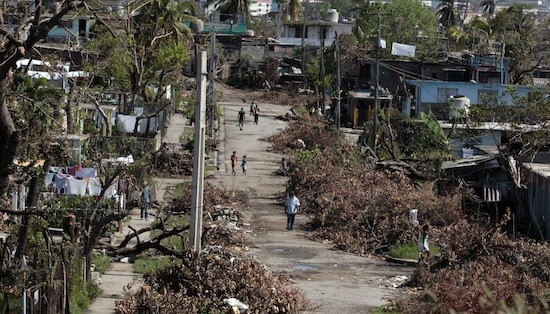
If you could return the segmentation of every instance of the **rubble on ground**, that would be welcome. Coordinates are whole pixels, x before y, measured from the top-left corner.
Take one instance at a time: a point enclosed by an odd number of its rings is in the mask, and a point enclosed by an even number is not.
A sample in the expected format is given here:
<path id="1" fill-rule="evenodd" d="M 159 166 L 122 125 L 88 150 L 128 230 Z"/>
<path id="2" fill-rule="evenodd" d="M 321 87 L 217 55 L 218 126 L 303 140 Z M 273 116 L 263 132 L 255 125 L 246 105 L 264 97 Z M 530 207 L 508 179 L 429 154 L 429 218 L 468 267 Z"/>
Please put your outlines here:
<path id="1" fill-rule="evenodd" d="M 232 308 L 223 299 L 235 298 L 247 305 L 252 313 L 296 313 L 306 308 L 308 303 L 303 293 L 295 288 L 289 287 L 291 282 L 289 278 L 272 274 L 261 264 L 250 257 L 235 254 L 219 246 L 216 250 L 198 254 L 193 251 L 187 251 L 182 260 L 152 274 L 144 276 L 145 284 L 136 293 L 124 300 L 116 302 L 117 313 L 223 313 Z"/>

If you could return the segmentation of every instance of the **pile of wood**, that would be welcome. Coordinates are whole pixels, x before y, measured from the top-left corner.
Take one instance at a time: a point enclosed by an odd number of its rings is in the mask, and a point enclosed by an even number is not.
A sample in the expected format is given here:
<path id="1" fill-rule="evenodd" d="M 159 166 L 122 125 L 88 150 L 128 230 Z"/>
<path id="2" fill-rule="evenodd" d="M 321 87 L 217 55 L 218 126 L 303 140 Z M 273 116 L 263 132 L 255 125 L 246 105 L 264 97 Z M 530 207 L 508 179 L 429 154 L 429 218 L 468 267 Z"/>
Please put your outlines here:
<path id="1" fill-rule="evenodd" d="M 405 244 L 416 244 L 423 225 L 429 224 L 429 244 L 439 248 L 440 255 L 429 257 L 421 261 L 409 285 L 422 288 L 411 293 L 411 297 L 397 302 L 393 310 L 405 313 L 438 313 L 453 310 L 460 312 L 485 313 L 521 309 L 527 313 L 545 312 L 549 310 L 546 293 L 550 287 L 550 247 L 547 243 L 521 238 L 512 238 L 501 230 L 504 221 L 495 227 L 479 225 L 460 209 L 461 195 L 448 195 L 442 198 L 434 192 L 433 183 L 413 181 L 403 172 L 392 170 L 381 170 L 362 159 L 361 155 L 339 140 L 332 137 L 336 135 L 330 131 L 323 135 L 323 126 L 311 124 L 297 123 L 272 138 L 276 151 L 294 152 L 293 165 L 289 174 L 289 187 L 300 198 L 303 210 L 311 217 L 311 227 L 319 239 L 332 241 L 337 248 L 359 254 L 385 254 L 384 250 L 391 246 Z M 299 138 L 304 139 L 306 150 L 293 148 L 293 142 Z M 414 208 L 418 209 L 418 225 L 412 222 L 408 212 Z"/>
<path id="2" fill-rule="evenodd" d="M 156 177 L 175 178 L 180 178 L 192 175 L 193 167 L 193 154 L 187 151 L 176 151 L 165 149 L 161 149 L 152 156 L 152 170 Z"/>
<path id="3" fill-rule="evenodd" d="M 253 313 L 295 313 L 306 308 L 307 301 L 302 293 L 295 288 L 289 286 L 290 282 L 288 278 L 274 275 L 266 270 L 264 266 L 251 258 L 233 254 L 222 249 L 216 253 L 200 254 L 191 251 L 187 251 L 182 261 L 174 264 L 151 275 L 145 276 L 145 285 L 135 294 L 123 301 L 116 301 L 117 313 L 227 313 L 232 308 L 223 301 L 234 298 L 246 305 Z"/>
<path id="4" fill-rule="evenodd" d="M 203 206 L 205 213 L 216 211 L 216 206 L 220 204 L 229 204 L 233 207 L 237 207 L 246 203 L 247 199 L 246 193 L 238 191 L 230 191 L 226 189 L 215 187 L 207 182 L 205 182 L 205 189 L 203 195 Z M 169 203 L 167 210 L 173 213 L 184 214 L 189 214 L 190 210 L 192 186 L 188 185 L 183 189 L 183 193 L 182 195 L 172 199 Z"/>

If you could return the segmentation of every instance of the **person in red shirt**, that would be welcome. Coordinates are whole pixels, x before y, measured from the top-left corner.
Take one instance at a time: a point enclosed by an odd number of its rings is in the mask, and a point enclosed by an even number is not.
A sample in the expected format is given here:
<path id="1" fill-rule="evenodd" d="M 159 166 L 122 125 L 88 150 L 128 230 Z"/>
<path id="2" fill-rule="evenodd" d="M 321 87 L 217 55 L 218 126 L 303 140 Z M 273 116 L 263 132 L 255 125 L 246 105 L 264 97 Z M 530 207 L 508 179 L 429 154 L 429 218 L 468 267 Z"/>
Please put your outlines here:
<path id="1" fill-rule="evenodd" d="M 237 164 L 237 158 L 236 151 L 233 151 L 233 154 L 231 156 L 231 163 L 232 171 L 232 175 L 236 175 L 235 168 Z"/>

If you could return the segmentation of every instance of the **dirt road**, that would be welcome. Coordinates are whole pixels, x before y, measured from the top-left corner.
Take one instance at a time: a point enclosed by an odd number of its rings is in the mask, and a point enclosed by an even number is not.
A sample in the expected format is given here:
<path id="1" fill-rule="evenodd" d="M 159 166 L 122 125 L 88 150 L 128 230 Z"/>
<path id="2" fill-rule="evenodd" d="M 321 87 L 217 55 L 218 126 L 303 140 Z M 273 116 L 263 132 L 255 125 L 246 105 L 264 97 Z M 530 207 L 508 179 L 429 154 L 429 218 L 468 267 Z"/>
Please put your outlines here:
<path id="1" fill-rule="evenodd" d="M 311 309 L 304 313 L 367 313 L 386 303 L 387 299 L 397 295 L 399 291 L 389 287 L 389 279 L 399 275 L 410 275 L 412 268 L 388 263 L 378 258 L 361 257 L 332 249 L 334 245 L 308 240 L 309 231 L 305 230 L 304 225 L 308 218 L 302 215 L 297 215 L 294 231 L 285 231 L 286 219 L 281 197 L 285 191 L 286 177 L 278 176 L 274 173 L 279 167 L 282 156 L 269 151 L 270 143 L 261 140 L 285 128 L 286 122 L 274 119 L 279 115 L 285 114 L 289 108 L 279 105 L 259 103 L 261 114 L 257 125 L 253 124 L 253 118 L 248 116 L 249 107 L 241 101 L 220 103 L 224 110 L 224 122 L 221 128 L 222 145 L 220 170 L 211 182 L 223 185 L 232 190 L 246 191 L 250 197 L 249 205 L 243 210 L 246 222 L 250 224 L 252 231 L 249 238 L 255 247 L 249 253 L 255 256 L 273 272 L 287 275 L 295 280 L 295 286 L 303 290 L 312 303 Z M 243 155 L 247 155 L 248 165 L 246 177 L 239 168 L 235 176 L 231 175 L 230 155 L 233 151 L 237 152 L 239 166 Z M 237 113 L 242 106 L 247 113 L 245 124 L 242 132 L 237 126 Z"/>

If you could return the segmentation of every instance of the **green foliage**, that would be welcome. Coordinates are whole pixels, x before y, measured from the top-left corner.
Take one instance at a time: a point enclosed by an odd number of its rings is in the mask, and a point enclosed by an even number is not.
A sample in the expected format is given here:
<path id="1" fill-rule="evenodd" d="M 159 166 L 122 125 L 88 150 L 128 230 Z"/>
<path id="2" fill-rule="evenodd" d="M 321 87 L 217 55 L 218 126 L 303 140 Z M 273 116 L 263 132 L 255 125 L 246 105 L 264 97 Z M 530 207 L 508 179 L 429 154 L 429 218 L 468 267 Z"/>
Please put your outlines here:
<path id="1" fill-rule="evenodd" d="M 98 286 L 91 282 L 87 283 L 83 278 L 82 273 L 82 260 L 76 260 L 76 259 L 72 261 L 71 277 L 70 306 L 70 313 L 84 313 L 94 299 L 100 295 L 100 290 Z"/>
<path id="2" fill-rule="evenodd" d="M 111 36 L 106 27 L 96 23 L 97 27 L 95 31 L 98 35 L 91 40 L 88 44 L 88 49 L 100 51 L 102 55 L 109 62 L 96 64 L 88 63 L 85 64 L 84 69 L 102 80 L 105 85 L 112 79 L 112 87 L 117 89 L 126 90 L 131 88 L 130 79 L 132 64 L 132 56 L 127 52 L 132 39 L 123 31 L 118 31 L 116 37 Z"/>
<path id="3" fill-rule="evenodd" d="M 379 2 L 372 4 L 366 4 L 359 9 L 354 33 L 355 33 L 359 42 L 364 43 L 368 46 L 376 44 L 377 20 L 378 7 L 382 15 L 381 22 L 381 37 L 391 46 L 392 41 L 416 46 L 416 58 L 423 60 L 435 60 L 438 56 L 438 50 L 433 47 L 438 47 L 437 20 L 435 15 L 430 9 L 423 5 L 420 0 L 392 0 L 383 4 Z M 391 55 L 389 49 L 382 49 L 381 53 L 384 58 L 397 58 Z"/>
<path id="4" fill-rule="evenodd" d="M 446 135 L 436 119 L 431 113 L 429 115 L 424 113 L 425 112 L 421 112 L 420 115 L 421 119 L 428 128 L 431 133 L 435 136 L 435 140 L 448 148 L 450 144 L 449 140 L 448 140 Z"/>
<path id="5" fill-rule="evenodd" d="M 415 164 L 415 168 L 426 173 L 435 175 L 434 171 L 439 168 L 440 162 L 452 159 L 447 138 L 437 122 L 433 117 L 426 116 L 426 122 L 411 119 L 394 109 L 380 111 L 380 124 L 379 131 L 377 135 L 378 140 L 377 151 L 378 156 L 383 159 L 406 160 Z M 360 140 L 365 146 L 371 140 L 371 126 L 366 126 L 365 131 L 361 136 Z"/>
<path id="6" fill-rule="evenodd" d="M 17 106 L 13 107 L 13 117 L 15 125 L 18 130 L 22 145 L 19 145 L 18 152 L 19 156 L 24 159 L 38 159 L 43 158 L 45 143 L 51 142 L 48 138 L 62 130 L 61 106 L 63 103 L 61 99 L 61 92 L 50 84 L 45 78 L 32 79 L 24 73 L 15 73 L 12 86 L 13 91 L 17 96 Z"/>
<path id="7" fill-rule="evenodd" d="M 322 80 L 320 76 L 321 71 L 320 62 L 319 58 L 316 57 L 312 59 L 310 63 L 306 64 L 305 70 L 309 81 L 320 90 L 322 89 Z M 324 86 L 327 87 L 330 85 L 331 77 L 330 73 L 325 73 L 325 79 Z M 325 67 L 328 71 L 333 69 L 327 69 L 326 65 Z"/>
<path id="8" fill-rule="evenodd" d="M 3 293 L 0 293 L 0 313 L 22 313 L 22 305 L 23 307 L 22 300 L 22 296 L 21 298 L 22 293 L 15 294 L 8 291 L 3 291 Z"/>
<path id="9" fill-rule="evenodd" d="M 155 1 L 138 1 L 132 4 L 139 13 L 133 16 L 128 29 L 126 24 L 115 24 L 111 26 L 114 30 L 116 37 L 104 27 L 98 27 L 96 32 L 98 36 L 91 41 L 90 47 L 100 52 L 108 61 L 94 70 L 94 66 L 88 66 L 88 69 L 106 82 L 111 78 L 114 78 L 115 87 L 126 89 L 131 88 L 132 92 L 140 94 L 147 102 L 155 98 L 147 94 L 147 87 L 152 86 L 166 85 L 176 81 L 181 71 L 183 64 L 189 60 L 185 41 L 191 37 L 191 33 L 185 22 L 198 20 L 194 17 L 195 11 L 195 5 L 189 1 L 178 2 L 170 0 L 157 0 Z"/>
<path id="10" fill-rule="evenodd" d="M 165 72 L 170 72 L 174 70 L 182 67 L 185 63 L 189 61 L 189 58 L 187 50 L 185 46 L 175 43 L 173 43 L 163 47 L 160 47 L 154 51 L 154 55 L 151 66 L 154 69 L 159 70 Z"/>
<path id="11" fill-rule="evenodd" d="M 402 244 L 398 245 L 390 246 L 388 253 L 389 256 L 397 258 L 406 259 L 419 259 L 419 252 L 417 243 L 408 243 L 406 244 Z M 430 253 L 433 255 L 439 255 L 439 248 L 435 246 L 430 244 Z"/>
<path id="12" fill-rule="evenodd" d="M 312 150 L 306 150 L 304 149 L 296 151 L 295 156 L 294 163 L 294 167 L 299 168 L 303 166 L 314 164 L 318 159 L 322 158 L 322 153 L 320 149 L 316 148 Z"/>
<path id="13" fill-rule="evenodd" d="M 336 9 L 340 14 L 340 16 L 348 16 L 354 11 L 355 11 L 358 6 L 362 5 L 366 1 L 362 0 L 329 0 L 327 1 L 330 5 L 330 8 Z"/>
<path id="14" fill-rule="evenodd" d="M 153 274 L 158 270 L 166 268 L 174 262 L 178 262 L 178 260 L 168 256 L 150 256 L 148 257 L 140 257 L 136 259 L 133 266 L 134 272 L 141 274 Z"/>
<path id="15" fill-rule="evenodd" d="M 460 13 L 457 8 L 457 1 L 453 0 L 442 0 L 439 4 L 437 9 L 437 13 L 438 21 L 443 27 L 447 28 L 455 26 L 461 23 L 461 18 Z"/>
<path id="16" fill-rule="evenodd" d="M 516 90 L 512 88 L 507 89 L 507 94 L 512 96 L 513 105 L 501 104 L 491 101 L 487 101 L 480 105 L 471 107 L 470 119 L 474 123 L 478 123 L 484 121 L 505 122 L 515 124 L 533 124 L 544 123 L 550 119 L 550 97 L 548 97 L 550 91 L 550 87 L 534 89 L 524 96 L 519 96 Z"/>
<path id="17" fill-rule="evenodd" d="M 62 197 L 52 198 L 49 203 L 52 210 L 75 209 L 92 209 L 97 206 L 103 208 L 110 208 L 112 209 L 116 207 L 116 200 L 113 198 L 106 199 L 106 198 L 99 200 L 95 197 L 88 196 L 72 195 L 67 195 Z"/>
<path id="18" fill-rule="evenodd" d="M 541 62 L 550 60 L 550 56 L 540 56 L 539 52 L 545 50 L 550 43 L 550 37 L 548 34 L 548 28 L 550 25 L 550 20 L 542 18 L 538 19 L 535 13 L 528 10 L 530 7 L 523 4 L 514 4 L 508 8 L 498 12 L 492 22 L 494 29 L 497 34 L 498 38 L 506 44 L 505 51 L 506 56 L 510 58 L 509 73 L 512 84 L 527 84 L 531 82 L 532 72 Z"/>
<path id="19" fill-rule="evenodd" d="M 95 254 L 92 257 L 92 262 L 95 266 L 95 271 L 99 272 L 100 274 L 104 274 L 111 266 L 111 262 L 109 257 L 105 255 L 101 255 Z"/>

